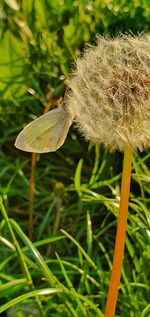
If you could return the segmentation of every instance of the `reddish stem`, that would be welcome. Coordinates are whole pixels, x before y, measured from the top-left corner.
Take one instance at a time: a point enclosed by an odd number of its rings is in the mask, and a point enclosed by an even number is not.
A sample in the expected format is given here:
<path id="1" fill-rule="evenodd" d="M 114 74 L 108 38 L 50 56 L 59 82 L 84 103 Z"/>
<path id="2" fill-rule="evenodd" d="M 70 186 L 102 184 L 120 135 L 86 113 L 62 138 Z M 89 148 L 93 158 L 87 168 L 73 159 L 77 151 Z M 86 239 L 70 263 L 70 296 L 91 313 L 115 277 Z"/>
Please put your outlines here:
<path id="1" fill-rule="evenodd" d="M 124 150 L 123 173 L 122 174 L 121 190 L 120 205 L 117 230 L 116 238 L 114 255 L 113 262 L 113 266 L 111 275 L 110 282 L 107 299 L 105 311 L 105 317 L 114 317 L 117 300 L 118 292 L 120 281 L 122 264 L 123 260 L 125 242 L 126 232 L 127 221 L 128 211 L 128 206 L 130 190 L 131 169 L 132 163 L 132 148 L 127 147 Z"/>

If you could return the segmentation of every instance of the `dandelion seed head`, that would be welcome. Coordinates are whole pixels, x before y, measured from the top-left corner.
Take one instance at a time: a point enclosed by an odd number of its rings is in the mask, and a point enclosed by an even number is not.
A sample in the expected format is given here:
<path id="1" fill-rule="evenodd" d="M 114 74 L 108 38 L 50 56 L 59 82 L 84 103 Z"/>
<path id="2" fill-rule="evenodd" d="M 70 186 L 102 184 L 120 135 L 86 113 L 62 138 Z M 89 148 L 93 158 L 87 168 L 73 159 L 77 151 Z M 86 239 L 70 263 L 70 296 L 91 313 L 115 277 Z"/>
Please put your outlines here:
<path id="1" fill-rule="evenodd" d="M 91 141 L 96 144 L 103 144 L 110 148 L 123 150 L 125 146 L 130 146 L 135 150 L 142 150 L 150 145 L 150 37 L 146 34 L 137 36 L 129 35 L 122 35 L 115 38 L 103 37 L 99 37 L 98 42 L 96 46 L 91 46 L 86 48 L 83 55 L 77 61 L 75 70 L 69 84 L 69 90 L 66 95 L 64 103 L 64 107 L 74 116 L 74 121 L 80 132 L 84 135 L 86 139 Z"/>

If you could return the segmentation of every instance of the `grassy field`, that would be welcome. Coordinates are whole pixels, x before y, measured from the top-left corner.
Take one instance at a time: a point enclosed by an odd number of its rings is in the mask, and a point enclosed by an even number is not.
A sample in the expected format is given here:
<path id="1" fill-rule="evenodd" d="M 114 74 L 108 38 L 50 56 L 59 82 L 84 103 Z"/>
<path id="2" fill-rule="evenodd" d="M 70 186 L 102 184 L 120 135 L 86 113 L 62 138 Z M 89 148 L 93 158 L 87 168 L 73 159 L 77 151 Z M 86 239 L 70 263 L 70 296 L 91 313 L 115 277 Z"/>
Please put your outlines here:
<path id="1" fill-rule="evenodd" d="M 61 103 L 71 71 L 74 67 L 76 59 L 84 48 L 85 43 L 95 44 L 97 35 L 102 34 L 116 35 L 121 32 L 131 32 L 135 34 L 150 31 L 150 8 L 147 0 L 129 1 L 107 1 L 35 0 L 5 0 L 0 2 L 0 178 L 0 207 L 1 213 L 0 232 L 0 312 L 2 316 L 13 317 L 43 316 L 50 317 L 80 317 L 84 316 L 93 317 L 103 316 L 108 288 L 114 248 L 119 201 L 122 164 L 122 153 L 115 152 L 87 143 L 73 125 L 63 147 L 55 153 L 37 155 L 21 152 L 14 147 L 15 139 L 22 128 L 33 119 Z M 150 222 L 150 151 L 134 154 L 127 234 L 124 261 L 116 317 L 150 317 L 150 232 L 149 228 Z"/>

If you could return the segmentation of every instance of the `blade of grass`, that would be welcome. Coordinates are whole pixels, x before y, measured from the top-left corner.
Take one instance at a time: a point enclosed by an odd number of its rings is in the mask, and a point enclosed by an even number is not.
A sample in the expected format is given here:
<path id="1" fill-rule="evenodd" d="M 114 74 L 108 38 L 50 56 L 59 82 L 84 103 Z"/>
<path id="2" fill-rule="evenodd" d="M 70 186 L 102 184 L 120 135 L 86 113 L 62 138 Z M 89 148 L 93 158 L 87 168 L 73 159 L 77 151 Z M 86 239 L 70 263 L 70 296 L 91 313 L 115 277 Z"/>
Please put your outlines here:
<path id="1" fill-rule="evenodd" d="M 38 264 L 47 280 L 50 284 L 52 286 L 61 285 L 62 289 L 64 289 L 63 285 L 60 283 L 58 279 L 54 276 L 52 272 L 49 268 L 39 252 L 34 246 L 32 242 L 29 239 L 24 233 L 18 224 L 12 219 L 10 219 L 11 224 L 14 229 L 15 230 L 26 245 L 31 251 L 33 256 L 35 260 Z"/>
<path id="2" fill-rule="evenodd" d="M 36 248 L 37 245 L 37 247 L 42 246 L 48 243 L 52 243 L 53 242 L 58 241 L 65 238 L 64 236 L 55 236 L 57 237 L 53 237 L 41 240 L 33 243 L 33 244 Z M 8 262 L 16 258 L 17 256 L 17 254 L 16 253 L 12 254 L 12 255 L 8 257 L 0 263 L 0 272 L 8 263 Z M 24 258 L 25 256 L 25 261 L 27 262 L 29 266 L 35 269 L 38 269 L 38 267 L 35 262 L 32 261 L 29 257 L 24 254 Z M 26 247 L 22 247 L 21 250 L 24 253 L 27 251 L 28 251 L 28 247 L 24 246 Z"/>
<path id="3" fill-rule="evenodd" d="M 148 304 L 144 309 L 142 312 L 142 313 L 141 317 L 149 317 L 150 315 L 150 304 Z"/>
<path id="4" fill-rule="evenodd" d="M 13 280 L 8 282 L 3 285 L 0 286 L 0 294 L 4 295 L 3 294 L 3 292 L 8 290 L 8 289 L 16 286 L 17 285 L 21 284 L 23 288 L 24 287 L 27 286 L 27 280 L 25 279 L 15 279 Z"/>
<path id="5" fill-rule="evenodd" d="M 96 269 L 97 274 L 100 275 L 100 273 L 97 266 L 96 265 L 90 257 L 81 246 L 70 234 L 65 231 L 66 230 L 61 229 L 61 232 L 74 243 L 85 258 L 86 260 L 89 264 L 90 265 L 94 268 L 95 271 Z"/>
<path id="6" fill-rule="evenodd" d="M 81 175 L 83 163 L 83 159 L 80 159 L 77 165 L 74 178 L 74 183 L 75 189 L 78 193 L 79 197 L 81 194 Z"/>
<path id="7" fill-rule="evenodd" d="M 66 282 L 68 287 L 70 291 L 70 297 L 74 297 L 73 298 L 77 303 L 80 310 L 80 315 L 82 311 L 83 315 L 83 316 L 87 316 L 86 310 L 85 309 L 78 297 L 78 295 L 69 277 L 68 276 L 62 261 L 61 260 L 57 253 L 56 252 L 56 256 L 60 265 L 61 270 Z"/>
<path id="8" fill-rule="evenodd" d="M 28 285 L 29 289 L 33 290 L 35 288 L 33 283 L 32 278 L 29 271 L 25 260 L 24 255 L 21 250 L 20 246 L 17 240 L 12 227 L 11 222 L 9 218 L 2 202 L 2 198 L 0 196 L 0 207 L 2 214 L 2 215 L 6 222 L 10 235 L 12 239 L 13 244 L 16 250 L 16 252 L 18 255 L 19 261 L 20 259 L 20 264 L 22 268 L 22 270 L 26 278 Z M 41 311 L 42 316 L 46 315 L 44 313 L 44 311 L 40 300 L 36 295 L 36 301 L 40 311 Z"/>
<path id="9" fill-rule="evenodd" d="M 100 154 L 99 145 L 95 145 L 95 161 L 91 177 L 89 181 L 89 185 L 91 185 L 95 182 L 95 178 L 97 175 L 98 168 L 99 164 Z"/>
<path id="10" fill-rule="evenodd" d="M 48 289 L 35 290 L 24 294 L 17 297 L 5 304 L 0 307 L 0 313 L 2 313 L 13 306 L 23 301 L 24 301 L 29 298 L 34 297 L 40 296 L 51 295 L 59 293 L 63 292 L 62 291 L 62 289 L 56 288 L 50 288 L 52 289 L 46 288 Z"/>
<path id="11" fill-rule="evenodd" d="M 92 229 L 92 225 L 89 211 L 87 211 L 87 252 L 90 257 L 92 254 L 92 246 L 93 242 Z"/>
<path id="12" fill-rule="evenodd" d="M 60 288 L 61 290 L 66 292 L 67 294 L 67 288 L 65 288 L 63 284 L 54 276 L 52 272 L 49 268 L 39 252 L 38 251 L 33 245 L 31 241 L 29 239 L 23 232 L 18 224 L 12 219 L 10 219 L 10 222 L 15 231 L 17 232 L 20 237 L 28 247 L 31 251 L 33 255 L 35 260 L 39 265 L 43 274 L 46 278 L 46 279 L 53 287 L 56 286 Z M 73 317 L 78 317 L 74 309 L 67 299 L 63 295 L 61 296 L 67 308 Z"/>
<path id="13" fill-rule="evenodd" d="M 31 251 L 33 255 L 35 260 L 39 265 L 43 274 L 46 278 L 47 281 L 54 287 L 58 287 L 63 291 L 67 292 L 68 291 L 66 287 L 54 276 L 52 272 L 49 268 L 39 252 L 33 245 L 31 241 L 29 239 L 23 232 L 18 224 L 12 219 L 10 219 L 11 222 L 14 228 L 17 232 L 20 237 L 28 247 Z M 73 307 L 67 299 L 65 295 L 64 297 L 62 293 L 62 295 L 61 298 L 65 304 L 67 308 L 73 317 L 78 317 Z"/>
<path id="14" fill-rule="evenodd" d="M 84 270 L 74 264 L 71 263 L 65 260 L 61 260 L 61 261 L 64 265 L 69 267 L 75 271 L 76 271 L 82 275 L 84 274 Z M 100 285 L 97 280 L 88 274 L 86 274 L 86 279 L 87 279 L 92 283 L 98 288 L 100 287 Z M 45 261 L 48 263 L 56 263 L 56 264 L 58 263 L 57 260 L 54 260 L 53 259 Z"/>

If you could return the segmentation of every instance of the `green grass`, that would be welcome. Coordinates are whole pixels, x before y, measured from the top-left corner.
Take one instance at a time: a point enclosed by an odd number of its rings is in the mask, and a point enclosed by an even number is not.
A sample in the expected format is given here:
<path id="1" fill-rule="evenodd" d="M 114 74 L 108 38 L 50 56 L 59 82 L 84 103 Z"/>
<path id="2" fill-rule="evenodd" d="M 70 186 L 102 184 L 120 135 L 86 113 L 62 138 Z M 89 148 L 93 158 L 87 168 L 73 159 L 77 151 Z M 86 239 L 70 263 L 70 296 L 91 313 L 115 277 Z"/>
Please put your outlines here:
<path id="1" fill-rule="evenodd" d="M 73 316 L 80 317 L 85 316 L 92 317 L 102 316 L 104 311 L 113 257 L 119 201 L 122 160 L 122 154 L 87 144 L 73 126 L 64 145 L 57 153 L 36 155 L 35 179 L 35 190 L 33 204 L 33 241 L 29 240 L 29 203 L 29 195 L 31 168 L 31 155 L 17 150 L 14 146 L 15 139 L 20 130 L 31 120 L 42 113 L 50 103 L 55 106 L 64 93 L 66 83 L 64 79 L 68 79 L 75 60 L 84 46 L 85 42 L 95 43 L 97 33 L 113 35 L 130 30 L 134 33 L 150 30 L 149 6 L 147 1 L 139 1 L 137 5 L 134 1 L 119 1 L 109 2 L 97 0 L 93 2 L 81 1 L 53 1 L 27 0 L 18 2 L 21 8 L 17 11 L 9 7 L 9 1 L 3 1 L 0 6 L 2 21 L 0 29 L 0 192 L 2 199 L 0 206 L 1 210 L 0 229 L 0 312 L 8 317 L 17 316 L 28 316 L 29 312 L 36 316 L 68 317 Z M 149 263 L 150 259 L 150 214 L 149 210 L 150 202 L 150 152 L 134 153 L 126 245 L 121 283 L 116 313 L 116 317 L 150 317 L 150 287 L 149 283 L 150 277 Z"/>

